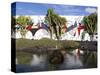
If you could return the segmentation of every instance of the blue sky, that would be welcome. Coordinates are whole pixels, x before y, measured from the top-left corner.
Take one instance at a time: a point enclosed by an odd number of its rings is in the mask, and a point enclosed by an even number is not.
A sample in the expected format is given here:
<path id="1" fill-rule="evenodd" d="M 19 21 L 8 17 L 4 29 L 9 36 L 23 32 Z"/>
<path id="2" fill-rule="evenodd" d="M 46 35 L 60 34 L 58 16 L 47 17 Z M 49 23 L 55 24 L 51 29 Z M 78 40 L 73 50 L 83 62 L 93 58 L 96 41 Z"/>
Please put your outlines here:
<path id="1" fill-rule="evenodd" d="M 71 16 L 69 15 L 73 16 L 71 15 L 78 16 L 83 16 L 88 15 L 92 13 L 97 12 L 97 7 L 93 6 L 83 6 L 69 5 L 54 4 L 48 4 L 38 3 L 34 3 L 20 2 L 15 2 L 17 3 L 13 3 L 11 9 L 12 7 L 12 11 L 11 11 L 13 16 L 14 15 L 16 14 L 17 15 L 46 15 L 48 7 L 49 8 L 51 8 L 55 10 L 53 11 L 60 15 L 64 15 Z"/>

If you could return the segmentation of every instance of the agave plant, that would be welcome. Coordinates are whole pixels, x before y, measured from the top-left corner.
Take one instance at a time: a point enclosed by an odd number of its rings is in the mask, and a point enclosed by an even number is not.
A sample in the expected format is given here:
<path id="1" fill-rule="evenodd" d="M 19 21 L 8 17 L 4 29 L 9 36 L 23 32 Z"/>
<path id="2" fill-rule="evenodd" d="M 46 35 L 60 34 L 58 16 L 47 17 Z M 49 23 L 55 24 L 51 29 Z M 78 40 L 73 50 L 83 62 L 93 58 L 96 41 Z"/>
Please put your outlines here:
<path id="1" fill-rule="evenodd" d="M 47 22 L 49 26 L 49 29 L 51 38 L 52 38 L 52 34 L 55 33 L 57 39 L 59 40 L 59 39 L 61 35 L 61 29 L 62 25 L 63 25 L 67 22 L 65 18 L 60 16 L 53 11 L 53 9 L 49 9 L 47 10 L 47 14 L 45 18 L 45 19 Z"/>
<path id="2" fill-rule="evenodd" d="M 25 27 L 27 26 L 25 25 L 31 25 L 33 23 L 31 17 L 21 16 L 20 16 L 16 19 L 16 23 L 19 23 L 21 27 L 20 34 L 21 32 L 22 38 L 26 38 L 25 37 L 27 31 Z"/>
<path id="3" fill-rule="evenodd" d="M 52 17 L 53 13 L 54 13 L 53 9 L 48 9 L 47 12 L 45 19 L 45 20 L 47 23 L 49 28 L 50 34 L 51 40 L 52 38 L 53 30 L 53 26 L 52 22 L 53 24 Z"/>
<path id="4" fill-rule="evenodd" d="M 88 32 L 90 36 L 90 40 L 93 41 L 94 33 L 97 32 L 97 13 L 93 13 L 93 14 L 88 15 L 90 16 L 86 16 L 83 18 L 83 22 L 85 27 L 85 31 L 87 31 Z"/>

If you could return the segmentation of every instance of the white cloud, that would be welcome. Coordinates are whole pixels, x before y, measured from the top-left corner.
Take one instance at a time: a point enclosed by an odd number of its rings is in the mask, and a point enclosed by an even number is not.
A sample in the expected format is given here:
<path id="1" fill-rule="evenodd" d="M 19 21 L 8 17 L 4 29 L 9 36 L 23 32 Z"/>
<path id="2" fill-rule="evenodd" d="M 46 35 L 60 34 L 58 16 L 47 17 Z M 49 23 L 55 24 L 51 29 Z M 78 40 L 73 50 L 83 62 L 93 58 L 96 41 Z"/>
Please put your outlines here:
<path id="1" fill-rule="evenodd" d="M 91 13 L 97 12 L 97 9 L 95 8 L 91 8 L 89 7 L 85 9 L 86 12 Z"/>

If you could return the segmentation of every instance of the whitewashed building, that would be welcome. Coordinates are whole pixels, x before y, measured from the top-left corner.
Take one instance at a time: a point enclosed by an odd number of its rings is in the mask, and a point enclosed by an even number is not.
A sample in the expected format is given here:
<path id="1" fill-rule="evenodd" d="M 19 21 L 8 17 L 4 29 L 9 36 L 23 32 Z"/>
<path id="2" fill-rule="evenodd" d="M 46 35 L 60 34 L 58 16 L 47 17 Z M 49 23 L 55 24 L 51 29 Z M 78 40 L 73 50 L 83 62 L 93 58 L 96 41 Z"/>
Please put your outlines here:
<path id="1" fill-rule="evenodd" d="M 78 33 L 77 27 L 78 27 L 78 23 L 80 23 L 84 16 L 62 16 L 65 17 L 68 22 L 67 22 L 66 26 L 67 28 L 71 26 L 72 25 L 74 25 L 75 21 L 77 22 L 77 26 L 76 27 L 69 31 L 61 35 L 61 40 L 71 40 L 84 41 L 90 41 L 90 36 L 87 32 L 85 35 L 84 39 L 82 40 L 82 34 L 84 30 L 85 29 L 81 29 L 80 32 L 80 36 Z M 28 31 L 26 34 L 25 39 L 39 39 L 46 38 L 50 38 L 50 33 L 48 32 L 44 29 L 39 29 L 35 34 L 33 37 L 32 32 Z M 46 16 L 42 15 L 38 15 L 40 16 L 34 15 L 36 16 L 30 16 L 33 20 L 34 23 L 33 28 L 36 27 L 35 25 L 40 22 L 40 23 L 43 22 L 44 22 L 44 17 Z M 21 33 L 20 35 L 20 31 L 17 32 L 12 34 L 12 38 L 16 38 L 17 39 L 22 38 Z M 97 41 L 97 35 L 94 35 L 94 40 Z M 54 39 L 56 40 L 54 35 L 53 38 Z M 17 15 L 16 18 L 18 17 Z"/>
<path id="2" fill-rule="evenodd" d="M 39 40 L 43 38 L 49 38 L 50 40 L 50 34 L 44 29 L 41 29 L 37 30 L 37 32 L 35 34 L 33 39 L 38 39 Z"/>

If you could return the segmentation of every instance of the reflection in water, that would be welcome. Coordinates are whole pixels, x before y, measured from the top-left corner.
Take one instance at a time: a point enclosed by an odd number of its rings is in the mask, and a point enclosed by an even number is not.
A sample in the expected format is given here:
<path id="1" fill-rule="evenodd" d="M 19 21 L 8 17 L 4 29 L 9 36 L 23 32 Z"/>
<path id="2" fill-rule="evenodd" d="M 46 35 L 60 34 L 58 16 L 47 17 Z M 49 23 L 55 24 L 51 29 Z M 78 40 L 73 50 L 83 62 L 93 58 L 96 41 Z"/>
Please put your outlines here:
<path id="1" fill-rule="evenodd" d="M 58 68 L 74 68 L 72 67 L 76 68 L 84 66 L 83 65 L 81 60 L 80 59 L 80 55 L 76 54 L 78 53 L 69 54 L 66 53 L 65 57 L 64 55 L 64 63 L 63 61 L 62 65 L 56 65 L 60 67 Z M 42 55 L 39 56 L 35 54 L 34 53 L 31 63 L 32 66 L 41 66 L 42 65 L 43 67 L 45 62 L 46 64 L 46 56 Z M 54 66 L 53 64 L 52 68 Z M 74 50 L 73 52 L 75 52 Z M 50 64 L 50 63 L 49 62 L 49 64 Z"/>
<path id="2" fill-rule="evenodd" d="M 82 63 L 83 61 L 84 67 L 92 68 L 96 68 L 97 66 L 97 53 L 96 52 L 92 52 L 92 53 L 88 51 L 84 53 Z"/>
<path id="3" fill-rule="evenodd" d="M 79 55 L 73 55 L 67 54 L 65 59 L 65 63 L 67 68 L 71 68 L 76 67 L 74 68 L 79 67 L 83 66 L 82 62 L 79 57 Z"/>
<path id="4" fill-rule="evenodd" d="M 79 49 L 76 49 L 72 51 L 73 54 L 77 56 L 81 54 L 85 54 L 83 53 L 85 52 Z"/>
<path id="5" fill-rule="evenodd" d="M 39 66 L 44 64 L 46 59 L 44 55 L 39 55 L 41 56 L 34 54 L 32 60 L 30 64 L 33 66 Z"/>
<path id="6" fill-rule="evenodd" d="M 18 59 L 16 57 L 16 64 L 18 64 Z"/>
<path id="7" fill-rule="evenodd" d="M 48 58 L 47 54 L 40 54 L 42 55 L 33 54 L 33 57 L 31 61 L 28 61 L 31 63 L 28 65 L 22 64 L 24 65 L 19 64 L 17 59 L 16 58 L 17 62 L 16 66 L 17 64 L 16 69 L 17 67 L 16 71 L 18 72 L 22 71 L 20 72 L 26 72 L 31 71 L 29 72 L 33 71 L 32 72 L 36 71 L 40 71 L 55 70 L 62 70 L 66 69 L 64 70 L 70 69 L 74 69 L 87 68 L 92 67 L 90 68 L 98 66 L 97 65 L 97 57 L 95 56 L 97 56 L 96 52 L 94 53 L 90 52 L 86 53 L 88 52 L 84 52 L 81 50 L 80 54 L 76 52 L 76 49 L 70 52 L 69 53 L 65 51 L 67 53 L 64 53 L 64 62 L 60 64 L 55 65 L 57 64 L 52 65 L 54 64 L 50 64 L 50 62 L 48 62 Z M 19 70 L 20 69 L 22 70 Z"/>
<path id="8" fill-rule="evenodd" d="M 48 56 L 48 62 L 52 64 L 62 64 L 64 61 L 64 56 L 63 52 L 62 52 L 58 50 L 54 50 L 56 51 L 52 51 L 52 53 L 49 53 Z"/>

